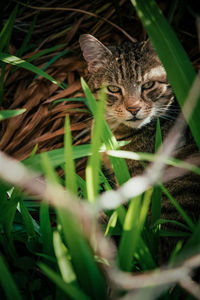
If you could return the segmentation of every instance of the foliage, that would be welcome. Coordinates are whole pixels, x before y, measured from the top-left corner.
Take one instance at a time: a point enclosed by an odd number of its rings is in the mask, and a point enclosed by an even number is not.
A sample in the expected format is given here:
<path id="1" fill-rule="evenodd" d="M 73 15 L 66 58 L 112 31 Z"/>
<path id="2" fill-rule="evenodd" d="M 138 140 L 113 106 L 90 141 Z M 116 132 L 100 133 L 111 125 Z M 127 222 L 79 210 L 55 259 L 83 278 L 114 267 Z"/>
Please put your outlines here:
<path id="1" fill-rule="evenodd" d="M 143 161 L 150 161 L 156 163 L 158 158 L 157 153 L 162 142 L 162 138 L 158 121 L 155 145 L 155 154 L 141 153 L 133 153 L 119 150 L 125 142 L 118 142 L 102 117 L 106 98 L 103 86 L 97 103 L 83 78 L 81 80 L 85 96 L 84 101 L 94 120 L 92 131 L 91 144 L 72 146 L 72 135 L 70 129 L 70 117 L 66 116 L 65 123 L 64 148 L 36 154 L 37 148 L 22 164 L 37 172 L 36 182 L 42 191 L 39 201 L 34 192 L 35 177 L 27 171 L 27 179 L 23 177 L 18 178 L 13 164 L 13 178 L 9 170 L 6 178 L 0 164 L 0 176 L 4 179 L 0 184 L 0 252 L 0 289 L 6 299 L 73 299 L 77 300 L 114 299 L 129 299 L 125 296 L 132 296 L 132 289 L 139 288 L 133 299 L 170 299 L 174 294 L 174 299 L 181 299 L 182 293 L 178 284 L 174 289 L 174 282 L 184 284 L 184 279 L 164 280 L 168 277 L 163 274 L 164 282 L 154 281 L 154 272 L 144 279 L 144 285 L 126 287 L 126 275 L 130 272 L 141 273 L 159 268 L 159 245 L 161 236 L 181 237 L 168 262 L 169 271 L 173 272 L 173 262 L 182 259 L 182 254 L 198 253 L 200 242 L 199 237 L 200 225 L 190 218 L 158 179 L 153 187 L 147 188 L 135 197 L 126 197 L 126 207 L 121 205 L 120 192 L 113 190 L 101 167 L 101 152 L 106 152 L 109 157 L 118 186 L 123 188 L 130 178 L 125 158 Z M 182 108 L 195 79 L 195 73 L 188 58 L 170 26 L 152 0 L 144 4 L 136 0 L 133 3 L 168 73 L 169 79 Z M 60 83 L 44 71 L 52 62 L 40 69 L 30 62 L 36 54 L 26 60 L 20 58 L 26 50 L 37 19 L 33 20 L 28 33 L 16 55 L 8 55 L 8 48 L 15 18 L 19 8 L 15 7 L 0 33 L 1 47 L 1 99 L 4 95 L 6 63 L 14 65 L 10 70 L 10 74 L 20 68 L 25 68 L 38 76 L 42 76 L 63 89 L 66 84 Z M 177 221 L 160 219 L 161 192 L 166 194 L 175 208 L 184 220 L 184 224 Z M 199 92 L 191 95 L 194 102 L 193 113 L 188 122 L 195 139 L 199 146 Z M 162 163 L 187 169 L 200 175 L 200 167 L 169 157 L 164 157 Z M 85 179 L 80 178 L 76 171 L 76 160 L 88 156 Z M 105 196 L 110 202 L 104 212 L 108 222 L 100 225 L 101 231 L 97 224 L 98 215 Z M 5 110 L 0 112 L 0 120 L 13 117 L 26 111 L 23 108 L 18 110 Z M 162 228 L 162 224 L 171 223 L 175 224 L 179 231 L 165 232 Z M 83 101 L 82 97 L 56 99 L 54 104 L 72 100 Z M 59 49 L 60 45 L 41 52 L 38 57 L 55 50 Z M 148 213 L 151 201 L 152 224 L 148 224 Z M 63 49 L 53 61 L 69 52 Z M 112 238 L 119 244 L 115 248 L 108 239 Z M 183 236 L 187 236 L 188 240 L 184 247 L 181 241 Z M 185 271 L 184 261 L 177 274 Z M 57 175 L 57 168 L 63 172 L 63 178 Z M 121 283 L 115 277 L 115 272 L 123 279 Z M 186 275 L 190 275 L 189 270 L 198 265 L 188 267 Z M 46 182 L 39 178 L 42 174 L 46 177 Z M 28 193 L 22 192 L 25 187 Z M 178 70 L 175 76 L 174 69 Z M 115 284 L 109 285 L 112 280 Z"/>

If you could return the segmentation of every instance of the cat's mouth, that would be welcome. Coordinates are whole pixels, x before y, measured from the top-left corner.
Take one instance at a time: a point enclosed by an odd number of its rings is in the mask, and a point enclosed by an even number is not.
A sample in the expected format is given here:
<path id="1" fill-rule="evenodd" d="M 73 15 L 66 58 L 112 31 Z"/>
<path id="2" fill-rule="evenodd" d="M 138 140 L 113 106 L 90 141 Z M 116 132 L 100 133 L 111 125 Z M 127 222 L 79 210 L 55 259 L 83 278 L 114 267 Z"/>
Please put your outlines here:
<path id="1" fill-rule="evenodd" d="M 132 118 L 125 120 L 129 122 L 140 121 L 144 119 L 142 118 L 138 118 L 135 116 L 132 117 Z"/>

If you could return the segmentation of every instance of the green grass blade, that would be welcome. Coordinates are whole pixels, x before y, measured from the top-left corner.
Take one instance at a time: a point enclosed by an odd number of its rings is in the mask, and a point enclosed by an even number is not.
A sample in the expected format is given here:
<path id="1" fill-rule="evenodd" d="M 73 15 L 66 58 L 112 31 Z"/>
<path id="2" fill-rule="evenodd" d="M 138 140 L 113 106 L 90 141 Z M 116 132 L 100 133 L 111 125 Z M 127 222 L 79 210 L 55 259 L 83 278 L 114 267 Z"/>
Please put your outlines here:
<path id="1" fill-rule="evenodd" d="M 57 45 L 53 47 L 51 47 L 47 49 L 42 50 L 34 54 L 30 57 L 25 60 L 28 62 L 30 62 L 42 56 L 50 53 L 63 47 L 67 45 L 65 44 L 61 44 Z"/>
<path id="2" fill-rule="evenodd" d="M 168 78 L 171 85 L 178 101 L 180 106 L 183 107 L 184 102 L 189 92 L 192 85 L 195 80 L 196 74 L 194 69 L 187 55 L 182 46 L 178 40 L 174 32 L 164 17 L 162 13 L 159 9 L 154 0 L 145 1 L 132 0 L 132 2 L 156 50 L 167 72 Z M 188 123 L 191 129 L 193 135 L 198 146 L 200 147 L 200 138 L 199 140 L 200 125 L 199 121 L 200 117 L 200 96 L 197 92 L 193 94 L 193 100 L 196 105 L 193 109 L 193 112 Z M 198 77 L 196 81 L 197 86 L 200 86 L 200 79 Z M 183 111 L 184 114 L 188 112 Z"/>
<path id="3" fill-rule="evenodd" d="M 157 118 L 157 125 L 156 130 L 155 145 L 155 152 L 157 152 L 159 148 L 162 143 L 162 135 L 161 131 L 160 122 L 159 118 Z"/>
<path id="4" fill-rule="evenodd" d="M 162 192 L 160 187 L 159 186 L 155 186 L 152 195 L 152 202 L 151 213 L 152 211 L 151 220 L 153 225 L 156 221 L 156 220 L 160 218 L 161 212 L 161 208 Z M 155 152 L 157 152 L 159 148 L 162 143 L 162 136 L 161 131 L 159 117 L 157 120 L 156 136 L 155 141 Z"/>
<path id="5" fill-rule="evenodd" d="M 1 52 L 0 55 L 0 60 L 6 63 L 26 69 L 32 72 L 49 80 L 53 83 L 57 85 L 62 88 L 63 88 L 61 84 L 56 81 L 56 80 L 45 72 L 37 67 L 26 61 L 21 59 L 20 58 L 13 55 L 10 55 L 6 53 Z"/>
<path id="6" fill-rule="evenodd" d="M 133 241 L 133 237 L 135 236 L 136 228 L 138 224 L 138 221 L 140 213 L 142 196 L 138 196 L 138 197 L 133 199 L 130 204 L 126 215 L 123 227 L 123 231 L 120 242 L 118 255 L 119 265 L 121 269 L 128 271 L 130 271 L 132 266 L 132 260 L 134 252 L 136 248 L 136 244 Z"/>
<path id="7" fill-rule="evenodd" d="M 81 178 L 78 174 L 76 174 L 76 178 L 78 186 L 80 190 L 80 197 L 86 199 L 87 197 L 87 193 L 85 180 Z"/>
<path id="8" fill-rule="evenodd" d="M 4 87 L 4 79 L 6 67 L 6 64 L 3 63 L 1 68 L 0 83 L 0 105 L 3 101 Z"/>
<path id="9" fill-rule="evenodd" d="M 90 202 L 94 202 L 95 198 L 97 195 L 99 191 L 99 176 L 100 168 L 101 160 L 100 162 L 101 156 L 99 151 L 101 144 L 101 139 L 103 127 L 102 117 L 104 114 L 104 108 L 106 97 L 105 90 L 101 89 L 99 101 L 97 104 L 96 109 L 94 116 L 94 126 L 92 134 L 91 145 L 91 153 L 92 153 L 88 160 L 88 162 L 86 168 L 86 183 L 88 199 Z"/>
<path id="10" fill-rule="evenodd" d="M 19 210 L 21 214 L 24 224 L 25 228 L 26 228 L 26 232 L 28 236 L 28 238 L 29 240 L 35 237 L 36 235 L 34 227 L 32 220 L 32 218 L 28 211 L 28 210 L 24 204 L 23 199 L 20 199 L 19 204 Z"/>
<path id="11" fill-rule="evenodd" d="M 60 183 L 60 179 L 54 169 L 53 165 L 51 163 L 51 158 L 49 157 L 47 152 L 43 152 L 45 153 L 41 153 L 41 162 L 43 170 L 46 176 L 49 181 L 55 184 L 59 184 Z"/>
<path id="12" fill-rule="evenodd" d="M 151 222 L 153 224 L 160 218 L 161 212 L 161 205 L 162 195 L 162 191 L 160 187 L 161 186 L 155 186 L 153 190 L 152 197 L 152 205 L 151 209 L 152 213 Z"/>
<path id="13" fill-rule="evenodd" d="M 73 158 L 72 142 L 71 131 L 70 125 L 69 116 L 66 116 L 65 123 L 65 128 L 64 143 L 64 147 L 65 167 L 65 185 L 70 191 L 76 195 L 77 195 L 77 186 L 76 177 L 75 166 Z"/>
<path id="14" fill-rule="evenodd" d="M 64 50 L 62 51 L 58 54 L 56 55 L 52 58 L 46 63 L 45 64 L 42 68 L 42 69 L 44 72 L 47 68 L 48 70 L 48 67 L 61 57 L 70 52 L 68 51 L 70 50 Z M 35 79 L 38 78 L 39 75 L 36 75 Z"/>
<path id="15" fill-rule="evenodd" d="M 42 202 L 40 205 L 40 231 L 42 242 L 43 249 L 44 253 L 45 253 L 50 256 L 54 256 L 53 243 L 53 235 L 50 220 L 49 211 L 49 207 L 47 203 L 46 202 Z"/>
<path id="16" fill-rule="evenodd" d="M 108 150 L 107 152 L 110 156 L 126 158 L 127 159 L 138 160 L 142 160 L 152 162 L 156 159 L 156 154 L 147 153 L 133 152 L 121 150 Z M 200 175 L 200 168 L 195 166 L 195 165 L 185 162 L 175 158 L 172 158 L 168 157 L 167 159 L 165 158 L 162 160 L 161 156 L 159 160 L 168 165 L 185 169 L 195 173 L 195 174 Z"/>
<path id="17" fill-rule="evenodd" d="M 187 241 L 183 247 L 183 250 L 188 251 L 188 249 L 197 249 L 198 253 L 200 250 L 199 251 L 200 247 L 200 219 L 199 221 L 195 228 L 194 227 L 194 231 L 193 233 Z"/>
<path id="18" fill-rule="evenodd" d="M 158 219 L 153 225 L 152 227 L 156 227 L 157 225 L 170 223 L 178 226 L 187 230 L 188 231 L 192 230 L 189 228 L 191 227 L 186 226 L 186 225 L 174 220 L 162 219 Z"/>
<path id="19" fill-rule="evenodd" d="M 11 13 L 3 28 L 0 33 L 0 52 L 4 50 L 6 53 L 8 50 L 8 48 L 10 43 L 11 35 L 13 30 L 14 24 L 16 17 L 18 9 L 18 4 Z M 0 102 L 1 104 L 3 100 L 4 88 L 5 74 L 6 64 L 4 63 L 1 64 L 0 84 Z"/>
<path id="20" fill-rule="evenodd" d="M 185 221 L 193 232 L 195 229 L 195 225 L 191 219 L 178 203 L 169 192 L 162 183 L 161 186 L 162 191 L 166 194 L 166 195 L 170 201 L 174 206 Z"/>
<path id="21" fill-rule="evenodd" d="M 90 298 L 84 294 L 81 290 L 74 286 L 70 284 L 66 284 L 66 283 L 56 272 L 51 269 L 46 265 L 42 263 L 39 263 L 39 266 L 44 273 L 62 290 L 68 295 L 70 296 L 70 299 L 77 300 L 91 300 L 91 298 Z"/>
<path id="22" fill-rule="evenodd" d="M 2 121 L 2 120 L 17 116 L 24 113 L 26 110 L 27 109 L 19 109 L 15 110 L 4 110 L 0 111 L 0 121 Z"/>
<path id="23" fill-rule="evenodd" d="M 17 50 L 16 55 L 16 56 L 21 57 L 26 50 L 26 49 L 28 45 L 33 31 L 37 20 L 38 15 L 35 15 L 27 33 L 22 43 L 21 47 Z"/>
<path id="24" fill-rule="evenodd" d="M 61 149 L 57 149 L 46 152 L 48 156 L 51 161 L 51 165 L 55 168 L 65 163 L 64 152 L 64 148 L 59 148 Z M 23 161 L 24 164 L 32 169 L 36 171 L 42 172 L 43 168 L 42 167 L 42 160 L 43 154 L 41 153 L 28 158 Z M 73 155 L 73 159 L 76 159 L 91 155 L 91 146 L 90 144 L 86 144 L 84 145 L 74 146 L 72 147 Z M 103 152 L 106 150 L 105 145 L 102 145 L 101 149 L 98 151 Z M 118 144 L 123 147 L 125 143 L 123 141 Z"/>
<path id="25" fill-rule="evenodd" d="M 76 280 L 76 276 L 74 272 L 73 267 L 71 263 L 69 254 L 67 249 L 63 243 L 60 236 L 59 232 L 55 231 L 53 234 L 53 241 L 55 253 L 62 278 L 68 284 L 73 282 Z"/>
<path id="26" fill-rule="evenodd" d="M 9 44 L 10 39 L 14 24 L 18 8 L 18 6 L 16 6 L 10 15 L 3 28 L 0 33 L 0 52 L 1 52 L 5 49 L 7 52 L 7 48 Z"/>
<path id="27" fill-rule="evenodd" d="M 81 97 L 76 97 L 74 98 L 63 98 L 53 101 L 52 106 L 53 106 L 58 103 L 69 101 L 80 101 L 85 103 L 85 98 Z"/>
<path id="28" fill-rule="evenodd" d="M 109 236 L 111 235 L 114 228 L 116 227 L 117 223 L 118 215 L 117 211 L 114 211 L 109 219 L 105 232 L 105 236 Z"/>
<path id="29" fill-rule="evenodd" d="M 14 218 L 16 213 L 17 208 L 17 204 L 19 200 L 18 193 L 19 192 L 14 189 L 10 198 L 8 202 L 8 194 L 9 189 L 6 190 L 6 185 L 5 187 L 3 183 L 0 183 L 0 190 L 1 194 L 0 209 L 1 214 L 0 215 L 0 222 L 3 226 L 4 232 L 6 236 L 6 237 L 11 245 L 13 242 L 12 231 Z"/>
<path id="30" fill-rule="evenodd" d="M 137 243 L 137 249 L 136 247 L 135 257 L 138 258 L 138 262 L 139 260 L 141 267 L 142 265 L 142 270 L 149 270 L 155 268 L 156 268 L 156 264 L 153 258 L 151 253 L 148 248 L 142 237 L 141 236 Z"/>
<path id="31" fill-rule="evenodd" d="M 119 159 L 111 158 L 110 160 L 115 174 L 118 181 L 120 185 L 127 181 L 130 177 L 130 176 L 126 163 L 123 159 Z M 119 144 L 109 128 L 105 120 L 103 118 L 102 122 L 104 122 L 104 126 L 102 139 L 105 144 L 107 149 L 117 149 L 120 147 Z M 96 101 L 89 88 L 83 78 L 81 78 L 81 81 L 82 87 L 86 96 L 86 104 L 94 115 L 95 115 L 96 109 Z"/>
<path id="32" fill-rule="evenodd" d="M 66 211 L 60 210 L 62 209 L 57 209 L 57 213 L 61 224 L 65 240 L 67 243 L 76 275 L 79 283 L 82 290 L 93 299 L 98 300 L 107 299 L 106 294 L 106 289 L 103 277 L 98 268 L 90 249 L 82 235 L 81 228 L 80 224 L 77 221 L 72 215 Z"/>
<path id="33" fill-rule="evenodd" d="M 86 294 L 91 295 L 91 298 L 97 300 L 106 299 L 106 290 L 104 280 L 94 260 L 94 258 L 90 248 L 86 242 L 83 236 L 80 225 L 78 221 L 71 213 L 66 210 L 62 208 L 56 207 L 56 212 L 60 223 L 62 228 L 63 235 L 69 249 L 69 254 L 71 255 L 72 261 L 77 278 L 81 288 Z M 58 184 L 59 180 L 57 176 L 46 153 L 43 153 L 43 167 L 45 171 L 47 179 L 54 184 Z"/>
<path id="34" fill-rule="evenodd" d="M 151 198 L 152 190 L 148 190 L 144 195 L 144 199 L 142 201 L 142 195 L 139 196 L 133 199 L 130 204 L 128 209 L 124 223 L 123 231 L 120 243 L 118 255 L 119 263 L 120 268 L 126 271 L 131 271 L 133 262 L 133 254 L 137 248 L 137 244 L 140 238 L 141 232 L 143 228 L 146 218 Z"/>
<path id="35" fill-rule="evenodd" d="M 3 289 L 8 300 L 14 300 L 12 299 L 18 300 L 22 300 L 22 298 L 16 285 L 12 277 L 10 272 L 7 267 L 1 255 L 0 256 L 0 282 Z"/>
<path id="36" fill-rule="evenodd" d="M 168 19 L 169 23 L 171 23 L 173 19 L 175 12 L 176 11 L 179 0 L 174 0 L 174 1 L 170 3 L 170 5 L 168 15 Z"/>
<path id="37" fill-rule="evenodd" d="M 51 162 L 52 167 L 55 168 L 64 164 L 65 163 L 64 148 L 59 148 L 61 149 L 57 149 L 46 152 L 48 155 L 49 159 Z M 42 167 L 42 163 L 43 157 L 42 153 L 26 159 L 23 162 L 26 166 L 34 170 L 42 172 L 43 168 Z M 73 159 L 81 158 L 87 156 L 91 155 L 91 145 L 89 144 L 84 144 L 86 145 L 81 145 L 72 147 L 73 151 Z"/>

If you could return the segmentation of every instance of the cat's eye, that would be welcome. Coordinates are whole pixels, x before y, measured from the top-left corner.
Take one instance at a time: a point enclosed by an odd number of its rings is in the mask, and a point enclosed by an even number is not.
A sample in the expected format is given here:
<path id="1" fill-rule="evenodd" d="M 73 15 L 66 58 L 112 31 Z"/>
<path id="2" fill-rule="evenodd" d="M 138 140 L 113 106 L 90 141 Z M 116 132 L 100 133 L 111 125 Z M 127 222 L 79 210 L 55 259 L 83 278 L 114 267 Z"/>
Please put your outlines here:
<path id="1" fill-rule="evenodd" d="M 150 82 L 146 82 L 146 83 L 142 85 L 142 89 L 149 89 L 153 87 L 155 83 L 154 81 L 148 81 Z"/>
<path id="2" fill-rule="evenodd" d="M 107 86 L 108 91 L 112 93 L 120 93 L 121 92 L 121 88 L 117 86 L 112 85 L 108 85 L 110 86 Z"/>

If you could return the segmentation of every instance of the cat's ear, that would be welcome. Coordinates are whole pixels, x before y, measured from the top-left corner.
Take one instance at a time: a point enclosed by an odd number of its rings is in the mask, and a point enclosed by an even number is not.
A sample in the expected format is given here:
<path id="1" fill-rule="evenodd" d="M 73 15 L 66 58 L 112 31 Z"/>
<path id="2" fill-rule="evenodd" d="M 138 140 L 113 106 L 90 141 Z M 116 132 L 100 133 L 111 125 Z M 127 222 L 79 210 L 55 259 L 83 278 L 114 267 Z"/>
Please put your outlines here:
<path id="1" fill-rule="evenodd" d="M 105 60 L 108 56 L 112 55 L 112 52 L 97 39 L 96 38 L 89 34 L 84 34 L 80 36 L 79 41 L 82 52 L 85 59 L 88 64 L 88 70 L 92 72 L 95 71 L 97 71 L 103 64 Z"/>

